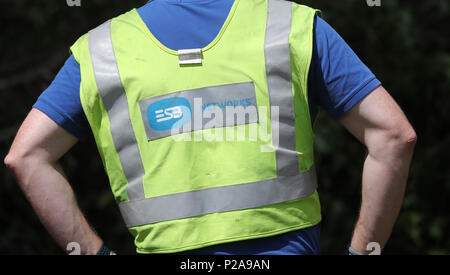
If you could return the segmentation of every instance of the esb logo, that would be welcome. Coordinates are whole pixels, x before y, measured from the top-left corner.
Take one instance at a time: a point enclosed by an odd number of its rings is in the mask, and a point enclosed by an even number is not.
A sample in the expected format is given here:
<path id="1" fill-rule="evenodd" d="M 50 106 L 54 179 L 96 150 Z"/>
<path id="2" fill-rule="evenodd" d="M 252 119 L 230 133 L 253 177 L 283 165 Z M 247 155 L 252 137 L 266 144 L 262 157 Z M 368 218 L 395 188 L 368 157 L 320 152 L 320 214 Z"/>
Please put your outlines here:
<path id="1" fill-rule="evenodd" d="M 147 118 L 151 128 L 157 131 L 162 131 L 179 128 L 183 126 L 191 121 L 191 106 L 188 100 L 184 98 L 166 98 L 158 101 L 150 105 L 147 110 Z"/>

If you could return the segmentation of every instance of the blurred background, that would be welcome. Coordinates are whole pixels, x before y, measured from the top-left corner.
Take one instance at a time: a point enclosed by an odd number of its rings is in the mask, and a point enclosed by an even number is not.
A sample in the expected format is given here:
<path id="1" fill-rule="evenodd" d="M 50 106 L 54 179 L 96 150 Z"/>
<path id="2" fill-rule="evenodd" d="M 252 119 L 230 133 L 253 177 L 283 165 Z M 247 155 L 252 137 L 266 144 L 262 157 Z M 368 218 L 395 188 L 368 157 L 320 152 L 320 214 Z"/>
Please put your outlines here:
<path id="1" fill-rule="evenodd" d="M 381 7 L 369 7 L 365 0 L 313 0 L 297 2 L 322 10 L 324 19 L 329 22 L 371 69 L 407 114 L 419 137 L 412 165 L 404 205 L 384 254 L 450 254 L 450 204 L 446 202 L 450 197 L 450 117 L 447 113 L 450 109 L 450 71 L 449 18 L 450 2 L 446 0 L 413 1 L 381 0 Z M 69 54 L 68 48 L 83 34 L 112 17 L 145 4 L 146 0 L 81 0 L 81 7 L 69 7 L 65 0 L 0 0 L 0 156 L 2 160 L 6 156 L 17 129 L 40 94 L 51 82 Z M 323 254 L 342 254 L 350 240 L 353 228 L 357 218 L 361 191 L 361 173 L 366 152 L 364 147 L 325 112 L 321 112 L 316 125 L 316 157 L 323 217 L 321 249 Z M 94 141 L 90 139 L 78 144 L 63 158 L 62 164 L 77 196 L 80 206 L 91 224 L 110 248 L 122 254 L 135 254 L 132 238 L 125 227 L 110 190 Z M 16 183 L 2 162 L 0 166 L 0 254 L 64 254 L 41 224 Z"/>

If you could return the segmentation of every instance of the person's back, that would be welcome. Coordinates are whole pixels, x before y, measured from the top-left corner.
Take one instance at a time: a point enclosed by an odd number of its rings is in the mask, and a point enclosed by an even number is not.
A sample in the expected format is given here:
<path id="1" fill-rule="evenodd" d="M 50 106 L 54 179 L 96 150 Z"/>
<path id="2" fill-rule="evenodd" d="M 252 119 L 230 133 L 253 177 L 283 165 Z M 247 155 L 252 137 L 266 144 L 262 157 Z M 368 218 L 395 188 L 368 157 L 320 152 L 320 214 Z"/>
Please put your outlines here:
<path id="1" fill-rule="evenodd" d="M 260 7 L 251 9 L 247 7 L 245 12 L 233 14 L 240 1 L 200 1 L 186 2 L 179 1 L 153 1 L 138 10 L 134 15 L 139 25 L 139 17 L 148 29 L 140 27 L 144 33 L 148 34 L 157 47 L 151 46 L 147 49 L 150 52 L 143 52 L 136 60 L 149 62 L 141 68 L 151 68 L 149 77 L 152 77 L 156 82 L 145 82 L 146 80 L 143 72 L 134 71 L 137 67 L 123 65 L 129 61 L 133 54 L 139 54 L 140 44 L 147 45 L 139 41 L 133 41 L 132 44 L 126 44 L 125 38 L 130 37 L 130 32 L 134 31 L 125 27 L 120 37 L 125 37 L 123 43 L 113 39 L 113 45 L 119 65 L 120 77 L 124 84 L 130 106 L 137 106 L 140 104 L 141 112 L 143 110 L 144 125 L 140 134 L 137 134 L 138 146 L 135 146 L 135 156 L 141 154 L 143 161 L 142 167 L 143 173 L 148 169 L 153 172 L 144 178 L 144 183 L 138 182 L 134 186 L 141 186 L 143 184 L 146 192 L 137 196 L 138 202 L 150 197 L 160 197 L 170 195 L 166 189 L 156 186 L 161 190 L 159 194 L 152 194 L 153 191 L 148 191 L 150 179 L 156 182 L 174 183 L 168 175 L 175 167 L 179 168 L 179 173 L 176 177 L 190 174 L 190 170 L 184 168 L 182 166 L 190 165 L 191 167 L 197 161 L 209 162 L 205 164 L 195 165 L 192 173 L 195 176 L 194 189 L 192 186 L 181 186 L 181 189 L 190 192 L 198 189 L 198 184 L 207 184 L 202 186 L 202 188 L 213 188 L 227 185 L 223 185 L 225 179 L 232 178 L 235 175 L 240 177 L 249 177 L 235 180 L 234 184 L 241 182 L 252 182 L 247 180 L 261 172 L 249 164 L 253 163 L 270 172 L 259 176 L 262 181 L 274 176 L 269 174 L 275 172 L 275 175 L 287 172 L 275 169 L 283 162 L 274 162 L 275 171 L 270 168 L 272 164 L 262 164 L 263 154 L 252 153 L 247 147 L 244 155 L 238 154 L 238 158 L 233 159 L 233 147 L 223 147 L 222 149 L 218 149 L 218 143 L 204 145 L 204 147 L 197 145 L 190 145 L 180 150 L 190 154 L 193 152 L 200 155 L 186 155 L 173 153 L 180 149 L 175 149 L 181 145 L 170 143 L 170 145 L 162 143 L 164 138 L 170 137 L 170 133 L 157 133 L 157 119 L 154 122 L 147 112 L 153 104 L 168 98 L 166 96 L 180 90 L 186 90 L 187 92 L 177 94 L 177 97 L 189 95 L 189 91 L 195 90 L 193 87 L 217 87 L 217 84 L 227 85 L 227 84 L 242 83 L 255 83 L 256 89 L 253 93 L 246 94 L 247 97 L 241 99 L 244 102 L 249 99 L 249 105 L 260 107 L 265 105 L 260 103 L 270 98 L 272 102 L 269 105 L 281 107 L 288 110 L 281 110 L 282 120 L 285 113 L 294 113 L 297 115 L 302 112 L 302 120 L 297 116 L 295 118 L 297 124 L 292 128 L 295 135 L 299 128 L 307 129 L 307 125 L 311 124 L 310 117 L 315 117 L 314 105 L 318 105 L 330 111 L 336 117 L 341 117 L 379 85 L 379 82 L 361 62 L 341 39 L 322 20 L 316 19 L 315 28 L 313 28 L 314 18 L 305 22 L 310 24 L 309 31 L 302 33 L 297 30 L 292 32 L 295 35 L 289 36 L 291 23 L 298 27 L 299 22 L 305 18 L 293 17 L 293 21 L 290 20 L 290 17 L 282 19 L 285 14 L 279 14 L 280 10 L 274 8 L 272 17 L 267 16 L 267 26 L 265 22 L 267 11 L 270 13 L 270 8 L 265 7 L 266 1 L 254 1 Z M 91 54 L 94 65 L 94 77 L 86 77 L 86 73 L 92 65 L 86 62 L 88 52 L 81 53 L 83 50 L 76 46 L 73 49 L 75 58 L 72 57 L 66 64 L 65 70 L 74 76 L 76 80 L 69 84 L 77 88 L 73 90 L 69 98 L 80 93 L 83 102 L 71 110 L 81 109 L 81 104 L 93 129 L 107 170 L 110 169 L 109 174 L 114 195 L 115 194 L 118 201 L 127 202 L 127 196 L 129 197 L 136 193 L 136 190 L 130 192 L 131 177 L 128 177 L 127 171 L 123 171 L 125 177 L 123 181 L 126 185 L 116 183 L 123 175 L 119 175 L 122 167 L 115 170 L 110 167 L 122 165 L 126 169 L 129 158 L 123 160 L 119 149 L 114 149 L 114 143 L 116 148 L 120 138 L 114 137 L 114 133 L 110 137 L 107 137 L 109 144 L 104 141 L 106 133 L 108 131 L 114 132 L 113 126 L 104 127 L 104 121 L 111 120 L 111 125 L 114 125 L 115 112 L 109 112 L 114 109 L 115 102 L 105 103 L 105 98 L 100 99 L 96 95 L 92 95 L 92 88 L 96 83 L 102 98 L 102 84 L 98 82 L 100 78 L 95 78 L 96 63 L 95 50 L 99 51 L 96 47 L 91 48 Z M 317 224 L 320 221 L 320 214 L 315 213 L 310 217 L 306 214 L 300 226 L 297 221 L 297 225 L 288 230 L 290 232 L 273 236 L 275 233 L 267 233 L 258 235 L 253 232 L 252 234 L 243 235 L 241 234 L 240 241 L 227 244 L 218 244 L 199 250 L 188 250 L 187 253 L 237 253 L 237 254 L 316 254 L 319 250 L 319 227 Z M 216 42 L 216 47 L 220 47 L 220 43 L 227 46 L 222 46 L 226 50 L 223 58 L 230 58 L 229 60 L 215 59 L 225 65 L 221 65 L 224 70 L 211 75 L 208 70 L 197 76 L 195 70 L 199 68 L 211 68 L 211 60 L 215 60 L 210 52 L 203 52 L 199 66 L 198 61 L 187 67 L 179 66 L 171 68 L 164 61 L 171 62 L 170 58 L 166 59 L 158 57 L 157 48 L 172 54 L 181 49 L 206 48 Z M 217 230 L 208 234 L 215 234 L 219 236 L 221 218 L 226 216 L 220 216 L 219 213 L 245 211 L 246 208 L 235 208 L 235 205 L 231 205 L 232 208 L 221 208 L 220 211 L 214 208 L 214 212 L 202 212 L 204 209 L 197 211 L 195 214 L 189 213 L 187 216 L 176 216 L 187 211 L 182 210 L 156 209 L 162 212 L 155 215 L 166 215 L 165 211 L 172 213 L 175 223 L 171 225 L 167 218 L 160 218 L 150 222 L 164 225 L 160 227 L 161 232 L 173 230 L 177 227 L 176 223 L 180 224 L 180 218 L 191 223 L 195 224 L 196 217 L 218 215 L 219 219 L 209 221 L 211 225 L 217 224 L 217 228 L 209 227 L 210 230 Z M 280 90 L 280 86 L 275 86 L 271 89 L 272 83 L 281 83 L 281 86 L 286 85 L 279 81 L 277 69 L 290 69 L 289 56 L 295 64 L 311 63 L 311 67 L 299 67 L 303 74 L 292 74 L 295 85 L 294 94 L 303 94 L 290 100 L 292 103 L 292 111 L 285 105 L 286 101 L 278 101 L 283 104 L 273 104 L 277 99 L 275 92 L 270 91 Z M 62 108 L 55 107 L 51 105 L 59 104 L 54 102 L 55 95 L 52 95 L 52 89 L 57 90 L 58 82 L 63 83 L 64 81 L 63 77 L 57 78 L 52 86 L 43 94 L 34 107 L 43 111 L 53 118 L 51 113 Z M 272 30 L 288 31 L 284 37 L 291 45 L 287 44 L 287 61 L 282 67 L 277 67 L 279 65 L 271 62 L 279 56 L 275 56 L 281 52 L 272 50 L 270 40 L 282 37 L 282 33 L 272 31 L 272 34 L 269 27 L 276 26 Z M 80 132 L 84 132 L 87 124 L 82 112 L 78 112 L 71 121 L 79 121 L 79 123 L 73 123 L 75 125 L 67 126 L 67 120 L 65 122 L 59 122 L 60 125 L 67 127 L 66 129 L 76 136 L 82 136 Z M 213 167 L 216 158 L 217 165 L 226 162 L 220 158 L 226 158 L 228 153 L 234 163 L 233 165 L 227 164 L 231 169 L 226 170 L 224 180 L 219 177 L 215 183 L 207 180 L 210 175 L 216 173 L 224 167 L 218 167 L 216 171 L 208 168 Z M 267 90 L 260 88 L 265 86 L 264 79 L 258 80 L 256 66 L 253 72 L 251 68 L 246 71 L 246 67 L 250 62 L 244 62 L 246 60 L 260 62 L 264 72 L 264 66 L 266 66 Z M 289 139 L 284 137 L 290 130 L 286 126 L 280 127 L 280 147 L 298 150 L 300 147 L 286 143 Z M 172 237 L 181 238 L 181 236 L 187 240 L 178 240 L 181 243 L 188 242 L 194 235 L 203 234 L 205 231 L 196 232 L 183 230 L 173 233 Z M 303 52 L 296 50 L 296 43 L 290 42 L 301 41 L 297 42 L 299 45 L 310 39 L 309 44 L 310 56 L 301 55 L 302 59 L 294 54 Z M 223 238 L 221 240 L 214 239 L 216 236 L 209 236 L 209 239 L 199 247 L 211 245 L 213 242 L 224 243 L 229 241 L 235 241 L 240 239 L 230 239 Z M 158 144 L 158 148 L 154 147 L 153 150 L 146 152 L 140 148 L 145 147 L 142 140 L 144 136 L 149 143 Z M 312 152 L 310 141 L 306 142 L 307 137 L 296 136 L 301 142 L 309 144 L 303 147 L 304 152 Z M 169 166 L 172 154 L 176 158 L 183 158 L 185 161 L 181 161 L 180 166 Z M 302 158 L 304 162 L 299 164 L 304 166 L 302 169 L 305 172 L 312 166 L 312 159 Z M 286 232 L 286 229 L 280 230 L 280 228 L 286 228 L 286 225 L 271 225 L 267 232 L 275 232 L 277 229 L 279 232 Z M 193 80 L 185 78 L 185 81 L 181 81 L 181 78 L 174 74 L 182 74 L 180 69 L 190 72 L 188 74 Z M 258 194 L 248 194 L 240 198 L 238 189 L 237 193 L 229 193 L 241 199 L 251 199 L 252 196 L 258 196 Z M 279 155 L 282 160 L 284 152 L 276 149 L 277 144 L 274 144 L 275 152 L 271 154 L 278 159 Z M 239 234 L 238 232 L 255 230 L 246 228 L 245 225 L 238 225 L 235 234 Z M 139 230 L 135 228 L 141 226 L 142 223 L 131 223 L 131 230 L 135 235 Z M 233 32 L 243 40 L 230 40 L 228 37 L 220 40 L 220 36 L 233 36 Z M 284 210 L 273 213 L 276 220 L 288 213 Z M 240 58 L 233 59 L 231 49 L 236 48 L 236 53 L 242 51 Z M 139 123 L 136 117 L 130 119 L 133 126 L 128 128 L 132 131 Z M 246 48 L 247 45 L 253 45 L 252 41 L 266 42 L 265 47 L 256 43 L 254 48 Z M 126 132 L 123 122 L 116 125 L 118 132 Z M 290 201 L 293 199 L 304 199 L 305 195 L 298 197 L 286 197 L 280 201 Z M 141 229 L 147 234 L 156 228 L 149 226 Z M 221 201 L 218 196 L 211 202 L 215 208 Z M 80 92 L 78 89 L 81 81 L 77 81 L 81 71 L 81 79 L 85 79 Z M 223 224 L 227 231 L 234 227 L 229 219 L 228 224 Z M 226 197 L 226 189 L 221 190 L 219 194 L 232 201 L 232 197 Z M 122 214 L 130 215 L 129 212 L 136 211 L 122 208 Z M 270 217 L 267 213 L 260 217 L 260 224 L 264 225 L 264 217 Z M 277 27 L 280 21 L 285 22 L 286 26 L 281 29 Z M 102 101 L 106 108 L 105 112 L 102 107 L 94 107 Z M 172 72 L 158 77 L 158 70 L 162 70 L 162 72 Z M 221 103 L 215 98 L 209 103 L 217 105 Z M 162 169 L 157 173 L 158 166 L 168 166 L 166 170 Z M 167 186 L 167 188 L 172 188 L 172 194 L 178 194 L 176 188 Z M 259 219 L 251 216 L 256 216 L 257 211 L 247 217 L 250 219 Z M 264 15 L 253 18 L 250 15 L 262 15 L 263 13 L 256 12 L 265 10 Z M 339 60 L 343 55 L 346 59 L 345 61 L 330 62 L 334 60 Z M 131 54 L 127 53 L 129 48 L 138 50 Z M 309 204 L 309 207 L 316 207 L 319 201 Z M 269 0 L 277 5 L 284 1 Z M 232 19 L 241 23 L 238 25 L 230 23 Z M 140 85 L 150 88 L 146 91 L 139 88 Z M 150 160 L 146 155 L 160 156 Z M 237 221 L 241 218 L 239 215 L 231 217 Z M 245 167 L 239 176 L 239 166 Z M 139 252 L 152 252 L 142 248 Z M 299 209 L 305 209 L 305 206 L 296 205 Z M 144 211 L 154 211 L 153 209 L 146 209 L 144 203 Z M 202 208 L 208 206 L 208 203 L 200 205 Z M 210 93 L 208 90 L 201 90 L 202 93 Z M 108 159 L 108 156 L 117 159 L 112 161 Z M 267 201 L 262 205 L 273 205 Z M 113 152 L 116 150 L 118 151 L 118 156 L 110 156 L 117 154 Z M 296 37 L 295 34 L 301 34 L 305 36 Z M 289 47 L 294 48 L 289 55 Z M 147 54 L 156 56 L 145 58 Z M 103 112 L 103 116 L 98 117 L 99 112 Z M 189 208 L 189 203 L 181 206 Z M 258 49 L 261 46 L 260 54 L 258 58 Z M 233 99 L 226 98 L 224 102 L 227 102 Z M 132 115 L 135 116 L 135 111 L 129 111 Z M 134 97 L 134 94 L 140 93 L 139 97 Z M 131 221 L 132 219 L 124 217 L 126 221 Z M 282 3 L 282 7 L 288 5 L 287 3 Z M 337 43 L 328 44 L 330 40 Z M 239 35 L 246 34 L 246 37 L 240 37 Z M 200 170 L 200 174 L 196 174 L 196 170 Z M 245 240 L 249 238 L 257 238 L 253 240 Z M 170 250 L 167 251 L 179 251 L 180 249 Z M 187 132 L 198 129 L 188 129 Z M 162 164 L 159 163 L 164 160 L 167 162 Z M 225 125 L 219 124 L 218 127 L 223 127 Z M 241 0 L 241 7 L 245 6 Z M 145 187 L 145 180 L 147 180 L 147 187 Z M 196 199 L 204 199 L 200 197 L 194 197 Z M 227 236 L 228 232 L 224 232 L 224 236 Z M 146 98 L 155 98 L 149 101 Z M 225 201 L 224 206 L 230 203 Z M 149 204 L 156 207 L 158 204 Z M 181 251 L 186 250 L 186 248 L 181 248 Z M 302 44 L 308 47 L 308 43 Z M 127 147 L 130 140 L 124 146 Z M 140 165 L 132 165 L 134 168 Z M 158 173 L 161 174 L 158 181 Z M 205 193 L 205 195 L 211 195 L 211 193 Z M 237 200 L 237 204 L 243 204 Z M 244 123 L 245 126 L 251 122 Z M 175 17 L 179 20 L 172 20 Z M 244 17 L 251 17 L 244 20 Z M 152 165 L 154 168 L 147 168 Z M 139 64 L 130 62 L 129 64 Z M 201 76 L 206 78 L 201 80 Z M 58 122 L 58 118 L 53 119 Z M 97 128 L 100 124 L 102 128 Z M 294 174 L 299 172 L 294 170 Z M 269 72 L 274 71 L 273 75 Z M 214 85 L 208 83 L 217 83 Z M 305 83 L 308 82 L 308 88 Z M 110 147 L 113 149 L 104 149 Z M 266 222 L 271 223 L 269 219 Z M 246 2 L 246 6 L 250 1 Z M 121 33 L 119 29 L 117 33 Z M 76 58 L 78 62 L 74 62 Z M 306 131 L 308 135 L 312 135 Z M 207 226 L 203 230 L 207 230 Z M 155 50 L 150 50 L 151 47 Z M 214 77 L 219 77 L 215 80 Z M 157 79 L 162 79 L 162 82 Z M 138 220 L 143 220 L 139 217 Z M 301 230 L 294 229 L 302 228 Z M 240 126 L 236 124 L 231 125 Z M 168 237 L 161 237 L 163 239 Z M 81 67 L 77 63 L 80 63 Z"/>

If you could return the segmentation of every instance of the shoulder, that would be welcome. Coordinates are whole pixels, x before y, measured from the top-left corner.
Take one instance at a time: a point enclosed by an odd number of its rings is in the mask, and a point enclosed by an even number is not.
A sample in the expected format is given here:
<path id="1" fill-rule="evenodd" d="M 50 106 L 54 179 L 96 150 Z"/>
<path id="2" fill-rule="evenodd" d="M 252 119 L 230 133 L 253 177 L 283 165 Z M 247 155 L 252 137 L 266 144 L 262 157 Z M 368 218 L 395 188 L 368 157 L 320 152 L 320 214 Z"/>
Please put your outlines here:
<path id="1" fill-rule="evenodd" d="M 89 36 L 92 32 L 104 30 L 109 31 L 112 24 L 116 28 L 119 26 L 123 26 L 129 24 L 136 25 L 138 21 L 138 14 L 136 9 L 131 10 L 119 15 L 112 18 L 93 28 L 86 33 L 79 37 L 76 41 L 70 48 L 71 53 L 73 54 L 78 63 L 80 63 L 79 56 L 81 56 L 84 49 L 87 49 L 89 41 Z"/>
<path id="2" fill-rule="evenodd" d="M 295 3 L 296 2 L 291 2 L 292 6 L 292 11 L 294 16 L 303 16 L 308 15 L 306 16 L 312 17 L 316 15 L 320 15 L 321 13 L 321 11 L 312 7 L 301 4 Z M 289 1 L 285 1 L 283 2 L 287 2 Z"/>

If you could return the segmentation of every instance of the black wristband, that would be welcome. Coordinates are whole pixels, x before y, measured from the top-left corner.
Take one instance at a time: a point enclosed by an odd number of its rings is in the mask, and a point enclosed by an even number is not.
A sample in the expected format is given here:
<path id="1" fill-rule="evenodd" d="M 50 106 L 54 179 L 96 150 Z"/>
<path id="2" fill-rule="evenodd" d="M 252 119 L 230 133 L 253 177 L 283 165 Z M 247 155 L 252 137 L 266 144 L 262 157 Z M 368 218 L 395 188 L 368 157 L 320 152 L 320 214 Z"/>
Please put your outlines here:
<path id="1" fill-rule="evenodd" d="M 99 251 L 98 251 L 96 255 L 110 255 L 111 252 L 109 248 L 104 244 L 103 244 Z"/>

